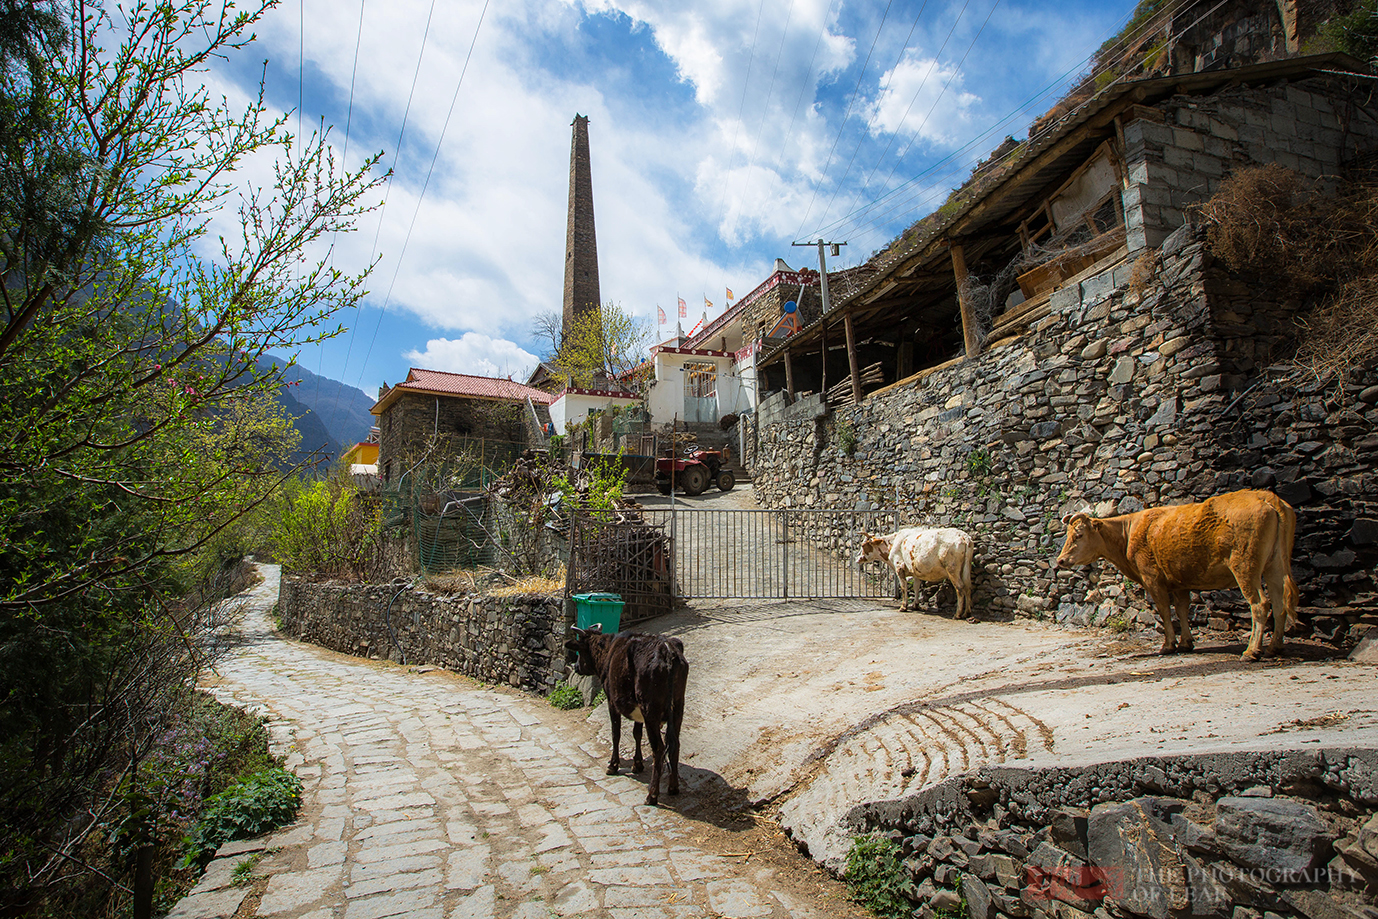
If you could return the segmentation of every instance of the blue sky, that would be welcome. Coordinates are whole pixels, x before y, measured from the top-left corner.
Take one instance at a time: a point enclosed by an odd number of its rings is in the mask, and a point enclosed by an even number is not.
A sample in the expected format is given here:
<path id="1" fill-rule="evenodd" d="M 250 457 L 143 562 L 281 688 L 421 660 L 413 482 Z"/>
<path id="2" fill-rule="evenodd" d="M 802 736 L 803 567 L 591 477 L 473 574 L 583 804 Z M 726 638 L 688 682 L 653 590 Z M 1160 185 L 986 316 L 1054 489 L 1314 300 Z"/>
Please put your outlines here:
<path id="1" fill-rule="evenodd" d="M 251 94 L 264 73 L 269 107 L 300 111 L 307 130 L 323 117 L 351 167 L 376 151 L 394 172 L 384 205 L 360 220 L 357 231 L 334 241 L 336 267 L 354 271 L 377 260 L 364 307 L 339 318 L 351 329 L 343 337 L 297 356 L 304 367 L 366 390 L 403 379 L 409 366 L 523 378 L 543 349 L 531 328 L 536 315 L 561 308 L 571 122 L 577 112 L 588 116 L 602 297 L 654 322 L 658 305 L 674 320 L 677 296 L 689 303 L 688 329 L 713 301 L 710 320 L 725 308 L 727 287 L 740 298 L 766 278 L 777 256 L 795 267 L 816 267 L 815 251 L 790 245 L 820 237 L 849 243 L 830 268 L 856 265 L 938 204 L 1006 134 L 1021 137 L 1133 11 L 1133 0 L 916 0 L 863 4 L 834 0 L 704 0 L 692 4 L 627 0 L 449 0 L 284 0 L 256 29 L 258 42 L 208 75 L 211 88 L 234 99 Z"/>

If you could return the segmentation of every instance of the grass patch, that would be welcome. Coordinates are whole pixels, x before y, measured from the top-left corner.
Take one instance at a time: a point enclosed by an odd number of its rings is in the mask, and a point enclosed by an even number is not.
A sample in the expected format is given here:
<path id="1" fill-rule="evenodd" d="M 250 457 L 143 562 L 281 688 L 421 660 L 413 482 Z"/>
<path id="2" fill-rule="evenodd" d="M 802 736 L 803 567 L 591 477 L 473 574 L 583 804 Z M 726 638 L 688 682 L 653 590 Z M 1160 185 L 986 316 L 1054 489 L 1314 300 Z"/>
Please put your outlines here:
<path id="1" fill-rule="evenodd" d="M 574 687 L 561 682 L 547 697 L 547 701 L 554 707 L 561 710 L 570 710 L 584 707 L 584 701 L 582 693 Z"/>
<path id="2" fill-rule="evenodd" d="M 908 919 L 914 907 L 904 892 L 909 885 L 901 860 L 899 845 L 882 836 L 855 836 L 846 859 L 844 877 L 853 899 L 883 919 Z"/>
<path id="3" fill-rule="evenodd" d="M 185 840 L 186 864 L 204 867 L 220 846 L 229 841 L 251 838 L 291 823 L 295 818 L 301 802 L 302 783 L 294 774 L 281 767 L 274 766 L 260 771 L 233 785 L 208 800 L 206 809 Z"/>

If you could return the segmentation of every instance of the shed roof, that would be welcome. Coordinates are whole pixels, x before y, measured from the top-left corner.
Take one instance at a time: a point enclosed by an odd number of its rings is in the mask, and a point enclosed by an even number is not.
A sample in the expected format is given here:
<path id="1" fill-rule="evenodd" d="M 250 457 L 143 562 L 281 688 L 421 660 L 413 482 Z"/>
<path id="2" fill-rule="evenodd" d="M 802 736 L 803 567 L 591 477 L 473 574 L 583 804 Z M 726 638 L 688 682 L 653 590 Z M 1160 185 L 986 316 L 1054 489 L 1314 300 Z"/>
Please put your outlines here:
<path id="1" fill-rule="evenodd" d="M 1115 117 L 1135 104 L 1153 104 L 1176 94 L 1200 95 L 1232 85 L 1255 85 L 1319 75 L 1353 73 L 1364 75 L 1366 65 L 1343 53 L 1331 53 L 1271 61 L 1237 68 L 1130 81 L 1110 86 L 1011 152 L 982 189 L 979 183 L 968 184 L 967 196 L 948 215 L 923 227 L 911 241 L 896 244 L 867 263 L 874 268 L 858 285 L 835 293 L 831 309 L 762 357 L 762 362 L 773 362 L 784 348 L 817 337 L 823 325 L 833 326 L 846 313 L 876 314 L 938 277 L 950 284 L 949 243 L 966 244 L 970 263 L 983 247 L 997 244 L 1014 230 L 1010 223 L 1030 201 L 1087 159 L 1112 131 Z"/>

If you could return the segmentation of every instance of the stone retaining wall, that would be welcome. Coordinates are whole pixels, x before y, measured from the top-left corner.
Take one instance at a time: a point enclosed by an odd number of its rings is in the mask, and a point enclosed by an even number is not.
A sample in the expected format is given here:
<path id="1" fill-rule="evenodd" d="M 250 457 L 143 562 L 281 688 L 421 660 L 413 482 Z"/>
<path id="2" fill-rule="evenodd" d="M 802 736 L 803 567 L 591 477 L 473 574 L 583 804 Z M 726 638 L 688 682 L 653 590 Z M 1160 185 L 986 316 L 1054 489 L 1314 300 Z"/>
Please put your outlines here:
<path id="1" fill-rule="evenodd" d="M 572 619 L 566 617 L 563 598 L 528 595 L 511 597 L 435 595 L 404 584 L 365 585 L 307 581 L 296 577 L 283 577 L 278 609 L 284 633 L 344 653 L 417 665 L 435 665 L 488 682 L 502 683 L 545 695 L 566 677 L 567 670 L 562 643 Z"/>
<path id="2" fill-rule="evenodd" d="M 898 848 L 907 898 L 916 906 L 915 917 L 930 917 L 965 900 L 970 919 L 1112 916 L 1259 919 L 1260 914 L 1334 918 L 1373 915 L 1378 881 L 1378 754 L 1371 750 L 1327 749 L 1145 758 L 1080 768 L 1026 769 L 988 768 L 944 782 L 903 800 L 859 805 L 843 821 L 848 831 L 859 835 L 882 834 Z"/>
<path id="3" fill-rule="evenodd" d="M 806 405 L 794 412 L 769 402 L 759 411 L 753 474 L 757 497 L 765 507 L 899 508 L 906 525 L 962 526 L 977 540 L 974 603 L 978 615 L 1024 615 L 1087 624 L 1137 615 L 1144 624 L 1156 622 L 1143 592 L 1107 564 L 1055 576 L 1050 567 L 1066 532 L 1060 517 L 1080 509 L 1103 515 L 1196 500 L 1239 487 L 1272 487 L 1298 509 L 1298 537 L 1294 560 L 1304 616 L 1330 639 L 1341 640 L 1366 627 L 1378 605 L 1378 489 L 1372 449 L 1378 445 L 1378 375 L 1370 368 L 1327 386 L 1288 374 L 1274 365 L 1287 350 L 1297 305 L 1271 294 L 1266 283 L 1243 284 L 1207 257 L 1202 236 L 1188 225 L 1171 234 L 1158 252 L 1116 265 L 1052 294 L 1049 314 L 1024 335 L 999 342 L 975 359 L 954 363 L 852 406 L 821 413 Z M 1193 605 L 1196 619 L 1222 629 L 1247 623 L 1247 608 L 1237 591 L 1221 591 Z"/>

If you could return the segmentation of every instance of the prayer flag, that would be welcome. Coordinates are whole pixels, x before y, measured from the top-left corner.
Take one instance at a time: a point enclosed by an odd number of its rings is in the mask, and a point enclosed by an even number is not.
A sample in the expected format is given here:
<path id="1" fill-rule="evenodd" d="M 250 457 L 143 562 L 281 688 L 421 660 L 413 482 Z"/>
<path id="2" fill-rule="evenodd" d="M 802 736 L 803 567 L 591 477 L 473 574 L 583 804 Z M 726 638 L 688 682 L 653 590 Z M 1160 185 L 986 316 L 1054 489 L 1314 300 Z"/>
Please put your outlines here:
<path id="1" fill-rule="evenodd" d="M 683 298 L 678 298 L 678 309 L 680 318 L 687 318 L 687 305 Z"/>
<path id="2" fill-rule="evenodd" d="M 658 321 L 658 325 L 665 325 L 667 322 L 667 317 L 665 311 L 657 305 Z"/>

